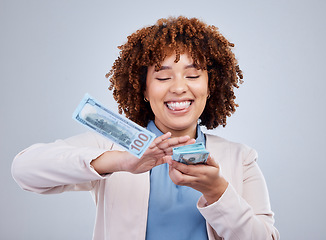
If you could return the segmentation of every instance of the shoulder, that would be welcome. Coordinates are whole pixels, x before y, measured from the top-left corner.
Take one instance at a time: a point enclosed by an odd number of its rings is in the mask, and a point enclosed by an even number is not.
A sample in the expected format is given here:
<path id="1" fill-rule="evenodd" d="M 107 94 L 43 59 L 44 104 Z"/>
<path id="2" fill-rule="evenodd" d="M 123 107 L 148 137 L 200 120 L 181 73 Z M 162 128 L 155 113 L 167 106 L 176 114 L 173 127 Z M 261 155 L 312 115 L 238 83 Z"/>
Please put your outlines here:
<path id="1" fill-rule="evenodd" d="M 248 164 L 253 161 L 255 161 L 258 157 L 256 150 L 252 148 L 245 144 L 230 141 L 224 138 L 215 135 L 209 134 L 206 133 L 206 144 L 207 148 L 212 154 L 217 155 L 221 155 L 223 152 L 223 155 L 227 155 L 233 158 L 241 159 L 243 163 L 244 164 Z"/>
<path id="2" fill-rule="evenodd" d="M 231 141 L 221 137 L 211 134 L 209 134 L 205 133 L 206 138 L 207 142 L 207 144 L 217 144 L 222 146 L 223 147 L 227 146 L 232 148 L 246 151 L 244 150 L 248 150 L 252 149 L 248 146 L 244 144 Z"/>

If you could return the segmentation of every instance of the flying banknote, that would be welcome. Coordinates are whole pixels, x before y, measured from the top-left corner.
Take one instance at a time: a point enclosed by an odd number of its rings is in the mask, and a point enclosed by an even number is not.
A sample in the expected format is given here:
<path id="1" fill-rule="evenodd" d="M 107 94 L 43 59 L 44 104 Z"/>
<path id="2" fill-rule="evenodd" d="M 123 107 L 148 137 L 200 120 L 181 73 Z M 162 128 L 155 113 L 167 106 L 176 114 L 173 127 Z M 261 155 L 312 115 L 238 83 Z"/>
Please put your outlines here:
<path id="1" fill-rule="evenodd" d="M 73 114 L 73 118 L 83 125 L 88 127 L 101 134 L 122 147 L 129 152 L 139 158 L 140 158 L 152 142 L 156 137 L 156 135 L 123 116 L 115 113 L 107 109 L 87 93 L 84 97 L 76 109 Z"/>

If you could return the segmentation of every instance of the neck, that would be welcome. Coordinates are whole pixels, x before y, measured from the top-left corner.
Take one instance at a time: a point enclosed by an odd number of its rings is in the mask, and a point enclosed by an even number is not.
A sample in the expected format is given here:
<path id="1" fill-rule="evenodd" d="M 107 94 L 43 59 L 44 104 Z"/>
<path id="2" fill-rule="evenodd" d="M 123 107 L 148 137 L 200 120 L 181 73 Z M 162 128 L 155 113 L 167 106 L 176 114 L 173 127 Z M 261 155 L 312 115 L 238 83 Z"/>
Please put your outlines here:
<path id="1" fill-rule="evenodd" d="M 162 125 L 158 124 L 154 121 L 155 124 L 158 129 L 164 134 L 168 132 L 171 132 L 173 138 L 174 137 L 189 136 L 191 138 L 196 139 L 197 135 L 197 124 L 195 124 L 192 126 L 185 129 L 180 129 L 182 130 L 177 129 L 173 129 L 167 128 L 164 126 L 160 126 Z"/>

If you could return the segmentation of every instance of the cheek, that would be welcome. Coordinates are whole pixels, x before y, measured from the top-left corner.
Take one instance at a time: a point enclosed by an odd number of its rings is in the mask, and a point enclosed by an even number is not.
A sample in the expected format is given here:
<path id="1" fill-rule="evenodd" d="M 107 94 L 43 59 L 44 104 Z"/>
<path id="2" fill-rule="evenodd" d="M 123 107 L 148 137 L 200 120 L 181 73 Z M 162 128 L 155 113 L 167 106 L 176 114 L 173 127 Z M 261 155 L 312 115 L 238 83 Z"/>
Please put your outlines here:
<path id="1" fill-rule="evenodd" d="M 146 90 L 145 90 L 144 94 L 147 99 L 151 98 L 153 94 L 153 91 L 155 91 L 155 88 L 153 88 L 153 84 L 149 81 L 151 80 L 147 80 L 146 86 Z"/>
<path id="2" fill-rule="evenodd" d="M 151 99 L 155 98 L 156 95 L 157 97 L 157 88 L 154 86 L 152 85 L 151 85 L 147 86 L 147 88 L 146 93 L 149 99 Z"/>
<path id="3" fill-rule="evenodd" d="M 148 84 L 147 83 L 147 88 L 146 93 L 148 97 L 154 100 L 154 99 L 158 99 L 163 98 L 166 93 L 168 92 L 169 88 L 170 87 L 166 84 L 163 84 L 157 81 L 156 82 L 152 82 Z"/>
<path id="4" fill-rule="evenodd" d="M 155 105 L 159 104 L 162 100 L 164 96 L 163 89 L 156 85 L 149 85 L 145 93 L 146 98 L 149 100 L 152 108 L 153 110 L 153 106 L 155 109 Z"/>
<path id="5" fill-rule="evenodd" d="M 198 96 L 196 97 L 204 97 L 206 98 L 209 94 L 209 90 L 207 84 L 208 83 L 200 83 L 202 84 L 197 84 L 192 87 L 194 94 Z"/>

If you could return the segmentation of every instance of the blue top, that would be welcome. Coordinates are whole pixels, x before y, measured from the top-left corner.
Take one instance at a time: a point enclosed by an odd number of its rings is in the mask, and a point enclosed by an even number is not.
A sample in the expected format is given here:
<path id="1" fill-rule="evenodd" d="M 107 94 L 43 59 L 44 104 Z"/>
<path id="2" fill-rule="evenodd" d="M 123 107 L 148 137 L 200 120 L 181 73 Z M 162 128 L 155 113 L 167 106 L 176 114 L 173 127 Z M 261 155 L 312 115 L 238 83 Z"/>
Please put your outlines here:
<path id="1" fill-rule="evenodd" d="M 208 239 L 206 227 L 206 222 L 204 218 L 197 209 L 196 205 L 199 198 L 202 194 L 198 191 L 186 186 L 175 185 L 171 180 L 169 176 L 169 168 L 168 164 L 163 164 L 153 168 L 150 172 L 150 191 L 147 223 L 146 240 L 206 240 Z M 147 129 L 157 135 L 157 137 L 163 134 L 155 125 L 153 121 L 148 124 Z M 196 142 L 201 142 L 206 143 L 205 136 L 198 125 Z"/>

